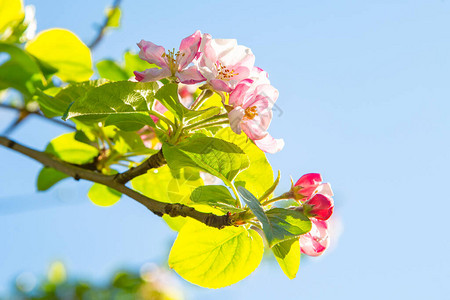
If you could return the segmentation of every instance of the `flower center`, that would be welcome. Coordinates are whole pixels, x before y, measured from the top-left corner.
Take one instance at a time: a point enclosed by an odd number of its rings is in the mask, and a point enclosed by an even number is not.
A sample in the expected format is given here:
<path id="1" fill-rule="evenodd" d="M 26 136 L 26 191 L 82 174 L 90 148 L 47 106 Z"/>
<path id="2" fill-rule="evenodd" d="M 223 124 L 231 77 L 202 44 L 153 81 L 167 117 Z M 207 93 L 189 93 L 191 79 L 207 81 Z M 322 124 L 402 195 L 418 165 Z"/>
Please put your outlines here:
<path id="1" fill-rule="evenodd" d="M 162 57 L 166 57 L 167 58 L 168 66 L 172 73 L 173 74 L 175 74 L 178 70 L 179 60 L 186 54 L 184 53 L 180 53 L 180 51 L 175 52 L 175 48 L 172 49 L 174 50 L 168 50 L 167 53 L 162 54 Z"/>
<path id="2" fill-rule="evenodd" d="M 245 113 L 244 118 L 248 120 L 252 120 L 254 117 L 258 115 L 257 108 L 256 106 L 251 106 L 253 107 L 247 107 L 249 108 L 245 109 Z"/>
<path id="3" fill-rule="evenodd" d="M 218 74 L 217 78 L 221 80 L 227 81 L 232 80 L 230 79 L 236 75 L 239 75 L 239 73 L 235 73 L 235 70 L 233 69 L 231 70 L 229 69 L 220 62 L 218 61 L 216 62 L 216 66 L 218 73 Z"/>

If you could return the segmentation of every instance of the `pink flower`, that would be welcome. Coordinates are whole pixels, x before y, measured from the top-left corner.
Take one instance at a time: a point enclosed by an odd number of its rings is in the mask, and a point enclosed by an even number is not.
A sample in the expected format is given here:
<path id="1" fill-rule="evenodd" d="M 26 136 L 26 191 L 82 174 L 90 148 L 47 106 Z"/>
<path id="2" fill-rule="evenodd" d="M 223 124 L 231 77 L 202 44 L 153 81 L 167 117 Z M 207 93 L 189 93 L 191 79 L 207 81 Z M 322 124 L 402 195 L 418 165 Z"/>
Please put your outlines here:
<path id="1" fill-rule="evenodd" d="M 175 53 L 175 49 L 173 50 L 166 51 L 164 47 L 156 45 L 151 42 L 142 40 L 138 45 L 140 49 L 139 56 L 142 59 L 150 63 L 156 65 L 161 68 L 154 68 L 148 69 L 142 72 L 134 72 L 136 80 L 144 82 L 157 81 L 170 76 L 176 76 L 180 82 L 187 84 L 194 84 L 205 80 L 195 66 L 188 66 L 198 54 L 198 52 L 201 42 L 201 35 L 200 31 L 196 31 L 194 34 L 182 40 L 178 52 Z"/>
<path id="2" fill-rule="evenodd" d="M 329 219 L 333 212 L 334 204 L 333 199 L 326 196 L 322 194 L 317 193 L 310 199 L 306 201 L 303 205 L 303 211 L 306 216 L 315 218 L 321 220 L 325 220 Z"/>
<path id="3" fill-rule="evenodd" d="M 293 185 L 291 189 L 292 197 L 296 200 L 300 200 L 305 201 L 309 199 L 316 194 L 322 194 L 329 197 L 333 197 L 333 193 L 331 187 L 328 183 L 322 183 L 322 176 L 318 173 L 309 173 L 304 175 Z"/>
<path id="4" fill-rule="evenodd" d="M 329 245 L 328 225 L 327 221 L 319 220 L 311 218 L 312 226 L 311 231 L 306 234 L 300 236 L 300 242 L 301 252 L 307 255 L 312 256 L 318 256 L 322 254 L 326 249 Z"/>
<path id="5" fill-rule="evenodd" d="M 248 78 L 253 68 L 255 58 L 251 50 L 245 46 L 237 45 L 237 41 L 233 39 L 212 39 L 209 34 L 204 34 L 202 40 L 200 51 L 201 53 L 195 61 L 200 72 L 214 89 L 218 91 L 231 92 L 240 81 Z"/>
<path id="6" fill-rule="evenodd" d="M 274 87 L 269 84 L 256 85 L 253 79 L 245 79 L 239 83 L 230 95 L 229 104 L 234 108 L 228 114 L 231 128 L 235 133 L 240 134 L 243 130 L 249 138 L 253 140 L 258 147 L 262 150 L 269 153 L 274 153 L 280 151 L 284 145 L 283 139 L 275 139 L 268 134 L 267 130 L 272 119 L 272 108 L 274 103 L 278 97 L 278 92 Z"/>

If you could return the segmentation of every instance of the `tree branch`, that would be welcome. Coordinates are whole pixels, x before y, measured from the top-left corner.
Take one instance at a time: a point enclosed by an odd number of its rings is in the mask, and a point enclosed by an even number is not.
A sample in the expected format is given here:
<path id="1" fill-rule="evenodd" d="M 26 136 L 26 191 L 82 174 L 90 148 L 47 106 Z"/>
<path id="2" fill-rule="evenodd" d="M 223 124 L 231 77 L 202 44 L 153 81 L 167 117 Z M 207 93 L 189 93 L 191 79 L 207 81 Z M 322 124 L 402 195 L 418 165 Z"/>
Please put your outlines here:
<path id="1" fill-rule="evenodd" d="M 19 116 L 16 121 L 12 123 L 9 127 L 3 134 L 6 134 L 6 132 L 10 132 L 14 129 L 29 115 L 34 115 L 49 121 L 68 128 L 71 129 L 75 130 L 77 128 L 71 124 L 67 122 L 61 120 L 50 118 L 45 117 L 40 111 L 30 111 L 24 108 L 21 108 L 12 106 L 2 103 L 0 103 L 0 108 L 8 109 L 13 110 L 19 112 Z M 25 114 L 25 117 L 22 117 L 22 114 Z"/>
<path id="2" fill-rule="evenodd" d="M 95 39 L 88 47 L 92 50 L 96 47 L 103 38 L 106 31 L 107 26 L 110 18 L 110 16 L 107 16 L 104 21 L 98 32 L 97 36 Z M 113 10 L 119 7 L 121 2 L 121 0 L 115 0 L 112 7 Z"/>
<path id="3" fill-rule="evenodd" d="M 158 168 L 164 165 L 166 162 L 162 152 L 162 149 L 155 154 L 152 155 L 145 161 L 138 166 L 130 169 L 128 171 L 115 175 L 115 181 L 119 183 L 124 184 L 136 177 L 145 174 L 149 170 L 154 168 Z"/>
<path id="4" fill-rule="evenodd" d="M 27 147 L 0 135 L 0 145 L 25 155 L 39 162 L 45 166 L 53 168 L 77 180 L 82 179 L 102 184 L 114 189 L 126 195 L 140 203 L 146 207 L 155 214 L 159 216 L 166 214 L 172 217 L 180 216 L 185 217 L 189 217 L 199 221 L 209 226 L 221 229 L 227 226 L 235 225 L 230 214 L 220 216 L 210 213 L 206 213 L 200 212 L 191 207 L 177 203 L 165 203 L 145 196 L 129 188 L 116 180 L 115 176 L 106 175 L 69 164 L 44 152 L 41 152 Z M 163 155 L 158 153 L 154 155 Z M 146 161 L 150 161 L 151 157 Z"/>

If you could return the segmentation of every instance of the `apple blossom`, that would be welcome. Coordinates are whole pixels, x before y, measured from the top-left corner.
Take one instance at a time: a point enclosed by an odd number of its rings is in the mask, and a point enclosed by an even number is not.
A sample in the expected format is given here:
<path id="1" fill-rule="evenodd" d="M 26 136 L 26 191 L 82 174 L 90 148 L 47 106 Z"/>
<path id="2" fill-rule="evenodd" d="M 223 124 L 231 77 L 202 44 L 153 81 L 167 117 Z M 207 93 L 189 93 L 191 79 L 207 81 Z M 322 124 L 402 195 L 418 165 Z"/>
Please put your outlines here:
<path id="1" fill-rule="evenodd" d="M 334 204 L 333 199 L 326 196 L 322 194 L 315 194 L 312 198 L 306 201 L 303 205 L 303 211 L 307 217 L 313 217 L 321 220 L 325 220 L 329 219 L 333 212 Z"/>
<path id="2" fill-rule="evenodd" d="M 299 237 L 301 252 L 307 255 L 312 256 L 318 256 L 322 254 L 326 249 L 329 245 L 328 225 L 327 221 L 319 220 L 311 217 L 312 226 L 311 231 Z"/>
<path id="3" fill-rule="evenodd" d="M 238 45 L 236 39 L 212 39 L 209 34 L 204 34 L 202 38 L 200 49 L 200 53 L 194 62 L 197 66 L 199 71 L 212 87 L 214 89 L 218 91 L 229 92 L 233 91 L 239 82 L 249 77 L 254 65 L 255 58 L 251 50 L 243 45 Z"/>
<path id="4" fill-rule="evenodd" d="M 229 104 L 231 107 L 228 114 L 231 128 L 235 133 L 240 134 L 243 130 L 249 138 L 253 140 L 258 147 L 262 150 L 269 153 L 274 153 L 280 151 L 284 145 L 283 139 L 275 139 L 269 135 L 267 131 L 272 118 L 272 111 L 273 103 L 278 99 L 278 92 L 274 87 L 269 84 L 256 85 L 254 80 L 250 79 L 245 79 L 239 83 L 229 97 Z"/>
<path id="5" fill-rule="evenodd" d="M 139 57 L 151 64 L 154 64 L 161 68 L 154 68 L 148 69 L 142 72 L 134 71 L 136 80 L 142 82 L 157 81 L 172 76 L 176 76 L 181 83 L 190 84 L 201 82 L 205 80 L 195 66 L 189 66 L 193 59 L 197 56 L 201 41 L 201 33 L 197 30 L 194 34 L 182 40 L 178 52 L 175 53 L 175 49 L 166 51 L 164 47 L 156 45 L 151 42 L 143 40 L 137 45 L 140 48 Z"/>

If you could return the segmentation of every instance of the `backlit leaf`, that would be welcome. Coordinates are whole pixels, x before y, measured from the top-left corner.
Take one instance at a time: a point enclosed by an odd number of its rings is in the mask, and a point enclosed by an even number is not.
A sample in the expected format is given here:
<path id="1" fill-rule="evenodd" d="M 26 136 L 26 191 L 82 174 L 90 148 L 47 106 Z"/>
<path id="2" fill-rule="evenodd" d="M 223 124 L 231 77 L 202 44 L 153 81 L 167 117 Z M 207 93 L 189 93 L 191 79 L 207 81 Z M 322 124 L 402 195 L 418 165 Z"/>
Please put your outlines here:
<path id="1" fill-rule="evenodd" d="M 207 226 L 199 222 L 189 220 L 179 233 L 172 247 L 169 257 L 169 266 L 175 270 L 181 277 L 190 282 L 197 285 L 208 288 L 219 288 L 231 285 L 243 279 L 249 275 L 257 268 L 261 261 L 264 249 L 262 239 L 259 234 L 252 230 L 248 230 L 243 227 L 227 227 L 221 230 Z"/>
<path id="2" fill-rule="evenodd" d="M 285 274 L 289 279 L 295 278 L 300 265 L 300 259 L 301 255 L 300 251 L 299 238 L 295 238 L 293 239 L 287 240 L 279 243 L 275 245 L 271 248 L 278 263 Z"/>
<path id="3" fill-rule="evenodd" d="M 75 34 L 68 30 L 55 28 L 40 32 L 36 37 L 25 45 L 25 49 L 30 53 L 39 59 L 47 63 L 59 71 L 55 74 L 64 81 L 84 81 L 89 79 L 93 75 L 91 54 L 89 49 Z"/>
<path id="4" fill-rule="evenodd" d="M 91 201 L 95 204 L 99 206 L 111 206 L 118 202 L 120 199 L 122 194 L 119 192 L 107 186 L 101 184 L 95 183 L 94 183 L 90 189 L 88 193 L 88 196 Z"/>

